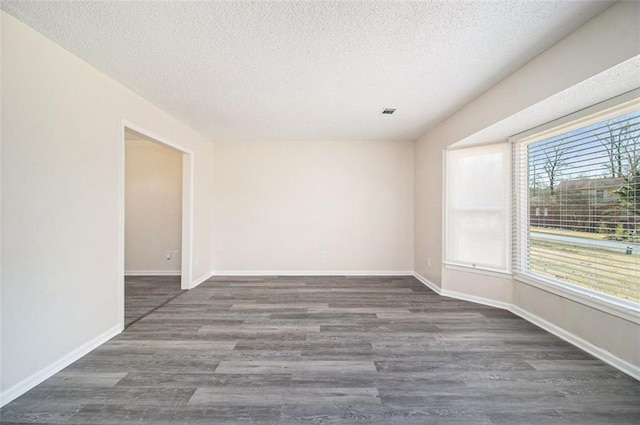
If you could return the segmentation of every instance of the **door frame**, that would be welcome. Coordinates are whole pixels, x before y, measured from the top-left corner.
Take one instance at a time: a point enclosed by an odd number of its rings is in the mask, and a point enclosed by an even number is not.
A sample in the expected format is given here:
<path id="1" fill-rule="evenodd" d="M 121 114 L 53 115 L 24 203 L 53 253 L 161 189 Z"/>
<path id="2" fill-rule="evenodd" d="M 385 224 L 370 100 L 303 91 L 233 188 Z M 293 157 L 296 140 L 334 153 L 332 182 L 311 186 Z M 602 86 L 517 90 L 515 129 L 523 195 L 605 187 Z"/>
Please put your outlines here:
<path id="1" fill-rule="evenodd" d="M 119 301 L 119 320 L 121 329 L 124 329 L 125 318 L 125 287 L 125 188 L 125 130 L 129 129 L 144 136 L 154 142 L 176 149 L 182 153 L 182 185 L 181 266 L 181 289 L 186 290 L 191 289 L 193 280 L 193 208 L 194 198 L 193 193 L 194 171 L 194 154 L 192 150 L 156 134 L 138 125 L 123 119 L 121 125 L 119 176 L 120 181 L 119 194 L 119 248 L 118 259 L 120 280 L 118 293 Z"/>

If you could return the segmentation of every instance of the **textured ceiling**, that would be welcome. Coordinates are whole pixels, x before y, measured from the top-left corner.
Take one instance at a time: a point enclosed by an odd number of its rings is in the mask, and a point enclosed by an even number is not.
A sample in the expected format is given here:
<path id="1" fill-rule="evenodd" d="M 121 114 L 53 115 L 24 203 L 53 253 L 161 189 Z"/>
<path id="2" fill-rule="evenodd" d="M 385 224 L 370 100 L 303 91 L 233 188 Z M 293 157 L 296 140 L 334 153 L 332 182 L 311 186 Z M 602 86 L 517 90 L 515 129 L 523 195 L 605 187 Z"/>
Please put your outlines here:
<path id="1" fill-rule="evenodd" d="M 612 2 L 592 1 L 507 1 L 339 2 L 89 2 L 2 1 L 2 8 L 91 64 L 212 139 L 237 140 L 412 140 L 609 6 Z M 395 115 L 380 115 L 385 107 L 397 108 Z"/>

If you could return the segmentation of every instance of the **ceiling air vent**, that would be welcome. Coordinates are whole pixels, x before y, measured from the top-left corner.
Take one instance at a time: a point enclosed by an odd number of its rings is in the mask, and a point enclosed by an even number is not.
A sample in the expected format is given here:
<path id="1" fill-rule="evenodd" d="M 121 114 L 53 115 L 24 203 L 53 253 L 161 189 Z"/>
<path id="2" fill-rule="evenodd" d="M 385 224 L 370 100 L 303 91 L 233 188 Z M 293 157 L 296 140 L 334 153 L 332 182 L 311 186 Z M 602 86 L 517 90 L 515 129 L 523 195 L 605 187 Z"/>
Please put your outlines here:
<path id="1" fill-rule="evenodd" d="M 388 115 L 392 114 L 397 110 L 394 108 L 385 108 L 382 112 L 382 114 L 388 114 Z"/>

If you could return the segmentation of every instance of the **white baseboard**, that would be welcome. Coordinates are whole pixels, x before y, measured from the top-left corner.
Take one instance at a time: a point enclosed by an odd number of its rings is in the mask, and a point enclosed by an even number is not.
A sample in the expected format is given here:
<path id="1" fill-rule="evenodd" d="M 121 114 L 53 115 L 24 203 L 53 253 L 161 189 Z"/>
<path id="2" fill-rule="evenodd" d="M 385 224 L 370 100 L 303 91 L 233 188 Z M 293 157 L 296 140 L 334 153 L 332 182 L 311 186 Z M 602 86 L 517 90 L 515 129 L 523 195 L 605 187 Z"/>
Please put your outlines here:
<path id="1" fill-rule="evenodd" d="M 251 270 L 247 271 L 241 270 L 223 270 L 219 271 L 213 271 L 211 275 L 214 276 L 412 276 L 414 271 L 382 271 L 378 270 L 374 271 L 354 271 L 350 270 L 346 271 L 335 270 L 323 271 L 307 271 L 309 270 L 299 271 L 267 270 Z"/>
<path id="2" fill-rule="evenodd" d="M 441 295 L 457 299 L 471 302 L 488 306 L 501 309 L 510 310 L 511 304 L 509 303 L 493 300 L 486 298 L 444 289 L 441 291 Z"/>
<path id="3" fill-rule="evenodd" d="M 179 270 L 125 270 L 125 276 L 181 276 L 181 271 Z"/>
<path id="4" fill-rule="evenodd" d="M 118 334 L 123 330 L 120 323 L 65 355 L 53 363 L 13 386 L 0 394 L 0 408 L 28 391 L 60 371 Z"/>
<path id="5" fill-rule="evenodd" d="M 619 370 L 629 375 L 637 380 L 640 380 L 640 367 L 626 361 L 601 348 L 596 346 L 576 335 L 563 329 L 558 326 L 539 317 L 515 305 L 511 305 L 509 311 L 522 318 L 553 334 L 599 359 Z"/>
<path id="6" fill-rule="evenodd" d="M 192 282 L 191 285 L 190 289 L 192 289 L 196 287 L 207 280 L 214 275 L 213 272 L 209 272 L 207 273 L 206 273 L 197 279 Z"/>
<path id="7" fill-rule="evenodd" d="M 634 378 L 640 381 L 640 367 L 628 362 L 564 329 L 533 314 L 513 304 L 497 301 L 453 291 L 442 289 L 418 273 L 414 273 L 415 278 L 438 294 L 444 296 L 494 307 L 507 310 L 535 325 L 553 334 L 599 359 Z"/>
<path id="8" fill-rule="evenodd" d="M 423 276 L 416 272 L 414 272 L 413 275 L 416 279 L 433 291 L 439 295 L 441 295 L 441 288 Z"/>
<path id="9" fill-rule="evenodd" d="M 419 281 L 439 295 L 462 300 L 476 303 L 502 309 L 509 309 L 510 304 L 489 299 L 472 295 L 462 293 L 441 288 L 423 276 L 417 273 L 413 273 L 413 276 Z"/>

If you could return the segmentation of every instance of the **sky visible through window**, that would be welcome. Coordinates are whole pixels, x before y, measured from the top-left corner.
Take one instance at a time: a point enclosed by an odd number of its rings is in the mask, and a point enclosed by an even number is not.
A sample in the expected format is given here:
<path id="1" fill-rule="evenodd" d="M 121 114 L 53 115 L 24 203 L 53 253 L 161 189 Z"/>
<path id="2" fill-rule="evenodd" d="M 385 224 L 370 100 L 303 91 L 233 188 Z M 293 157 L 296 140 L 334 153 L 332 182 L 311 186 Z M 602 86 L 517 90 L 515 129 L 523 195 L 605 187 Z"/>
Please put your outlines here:
<path id="1" fill-rule="evenodd" d="M 629 114 L 566 133 L 529 145 L 529 155 L 530 169 L 529 178 L 530 184 L 549 186 L 549 170 L 545 170 L 545 166 L 549 168 L 556 164 L 555 181 L 590 178 L 624 177 L 620 174 L 630 173 L 635 165 L 636 169 L 640 161 L 640 111 L 636 111 Z"/>

